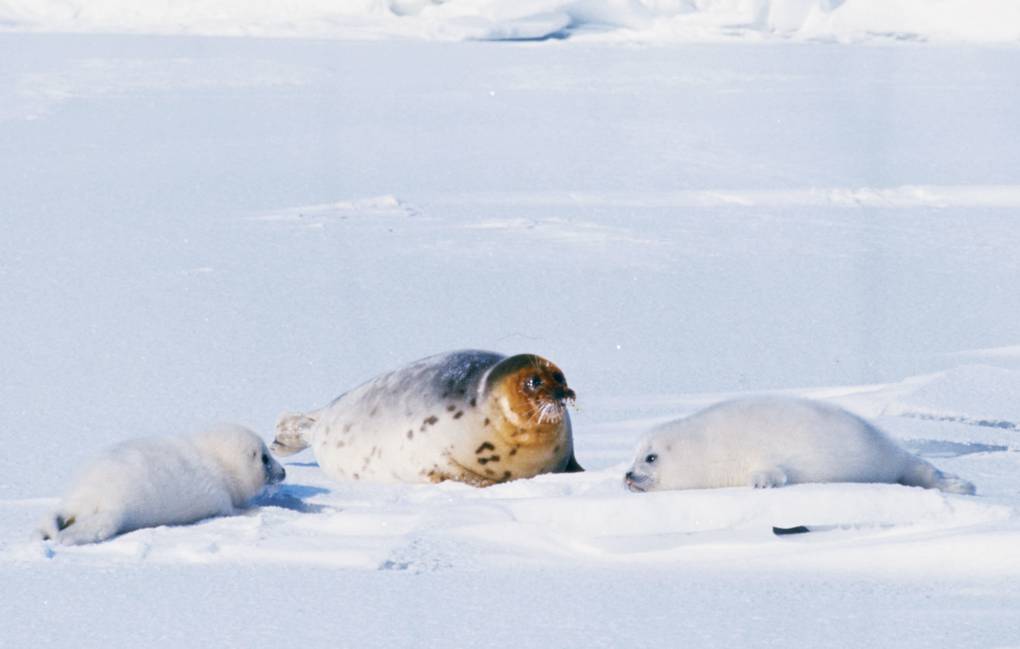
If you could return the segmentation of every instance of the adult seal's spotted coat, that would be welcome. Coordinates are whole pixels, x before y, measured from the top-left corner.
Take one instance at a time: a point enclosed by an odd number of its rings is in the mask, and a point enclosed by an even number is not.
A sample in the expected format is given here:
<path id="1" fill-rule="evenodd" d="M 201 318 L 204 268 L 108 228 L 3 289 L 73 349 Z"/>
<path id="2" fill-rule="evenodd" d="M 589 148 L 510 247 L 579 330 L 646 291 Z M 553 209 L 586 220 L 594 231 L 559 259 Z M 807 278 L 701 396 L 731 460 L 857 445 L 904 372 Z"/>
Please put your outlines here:
<path id="1" fill-rule="evenodd" d="M 542 357 L 525 353 L 508 357 L 490 352 L 470 350 L 436 355 L 378 377 L 338 397 L 323 409 L 301 414 L 288 413 L 281 417 L 272 451 L 279 455 L 289 455 L 310 446 L 322 470 L 334 479 L 417 483 L 450 480 L 481 486 L 548 473 L 582 471 L 573 454 L 571 425 L 565 402 L 575 397 L 558 367 Z"/>

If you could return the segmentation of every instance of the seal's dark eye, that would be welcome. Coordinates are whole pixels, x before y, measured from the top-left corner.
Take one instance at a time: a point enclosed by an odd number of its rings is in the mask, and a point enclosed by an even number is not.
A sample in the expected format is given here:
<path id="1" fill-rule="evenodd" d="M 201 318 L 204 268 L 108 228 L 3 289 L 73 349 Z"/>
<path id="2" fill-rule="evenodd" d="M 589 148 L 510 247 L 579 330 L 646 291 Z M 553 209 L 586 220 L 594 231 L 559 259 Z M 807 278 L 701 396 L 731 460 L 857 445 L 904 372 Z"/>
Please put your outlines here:
<path id="1" fill-rule="evenodd" d="M 645 461 L 647 464 L 651 464 L 655 463 L 658 458 L 657 454 L 653 453 L 650 454 L 649 454 L 645 457 Z"/>
<path id="2" fill-rule="evenodd" d="M 538 389 L 542 384 L 542 380 L 540 376 L 536 375 L 533 375 L 527 379 L 526 384 L 527 387 L 532 390 Z"/>

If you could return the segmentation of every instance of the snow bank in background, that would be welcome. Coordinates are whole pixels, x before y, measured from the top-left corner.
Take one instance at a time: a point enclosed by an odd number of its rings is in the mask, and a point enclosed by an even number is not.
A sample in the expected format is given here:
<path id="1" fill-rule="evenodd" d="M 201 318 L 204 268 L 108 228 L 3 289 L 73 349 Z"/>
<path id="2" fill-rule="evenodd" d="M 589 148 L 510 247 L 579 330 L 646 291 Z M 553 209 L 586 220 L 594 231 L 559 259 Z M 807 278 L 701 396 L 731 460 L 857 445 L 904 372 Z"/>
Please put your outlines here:
<path id="1" fill-rule="evenodd" d="M 847 387 L 809 390 L 801 392 L 806 396 L 834 401 L 860 415 L 871 418 L 902 418 L 961 424 L 968 428 L 976 427 L 1003 431 L 1004 437 L 996 441 L 1014 440 L 1016 431 L 1020 431 L 1020 407 L 1015 396 L 1020 393 L 1020 373 L 1012 368 L 975 364 L 963 365 L 930 375 L 911 377 L 901 382 L 878 386 Z M 1013 448 L 1016 442 L 1006 441 Z"/>
<path id="2" fill-rule="evenodd" d="M 1002 368 L 979 365 L 968 365 L 949 370 L 921 385 L 907 396 L 901 397 L 895 407 L 886 413 L 949 421 L 960 421 L 974 425 L 1011 430 L 1020 430 L 1020 405 L 1016 398 L 1020 391 L 1020 373 Z M 959 385 L 967 385 L 971 388 L 966 391 L 959 390 Z"/>
<path id="3" fill-rule="evenodd" d="M 512 202 L 517 205 L 554 207 L 561 206 L 618 207 L 642 208 L 657 207 L 685 208 L 696 207 L 756 207 L 779 208 L 802 207 L 867 208 L 916 208 L 981 207 L 1020 208 L 1020 185 L 976 185 L 964 186 L 912 185 L 893 187 L 844 187 L 766 190 L 685 190 L 669 192 L 652 192 L 648 191 L 616 192 L 575 191 L 567 192 L 523 192 L 449 195 L 438 198 L 437 202 L 456 205 L 497 205 Z M 1002 350 L 979 350 L 971 353 L 977 358 L 979 354 L 1020 357 L 1020 349 L 1006 348 Z"/>
<path id="4" fill-rule="evenodd" d="M 531 0 L 510 2 L 505 0 L 305 0 L 300 3 L 277 0 L 204 2 L 197 0 L 0 0 L 0 28 L 12 31 L 40 31 L 366 39 L 394 37 L 445 40 L 521 40 L 571 37 L 582 33 L 585 37 L 640 41 L 698 41 L 737 38 L 788 38 L 857 41 L 877 38 L 923 40 L 989 42 L 1020 41 L 1020 4 L 1012 0 Z"/>

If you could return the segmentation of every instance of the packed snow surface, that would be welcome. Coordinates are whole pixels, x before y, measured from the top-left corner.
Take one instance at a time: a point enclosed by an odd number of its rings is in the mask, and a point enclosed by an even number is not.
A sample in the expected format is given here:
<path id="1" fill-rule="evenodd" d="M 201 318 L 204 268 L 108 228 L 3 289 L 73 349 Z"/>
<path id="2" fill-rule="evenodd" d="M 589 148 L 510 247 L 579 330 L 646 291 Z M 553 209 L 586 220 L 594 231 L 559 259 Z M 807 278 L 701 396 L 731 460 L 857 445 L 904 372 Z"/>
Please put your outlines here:
<path id="1" fill-rule="evenodd" d="M 1010 647 L 1020 643 L 1020 406 L 1020 237 L 1019 52 L 1011 48 L 705 45 L 632 49 L 580 42 L 532 44 L 369 42 L 7 34 L 0 36 L 0 418 L 5 458 L 0 478 L 0 647 L 579 647 L 659 646 Z M 223 419 L 249 425 L 267 439 L 280 412 L 318 407 L 363 380 L 431 353 L 461 348 L 544 354 L 561 366 L 579 398 L 572 415 L 581 474 L 544 476 L 481 490 L 458 484 L 386 486 L 329 481 L 307 453 L 284 459 L 288 479 L 241 515 L 136 531 L 99 545 L 66 548 L 30 540 L 32 530 L 84 462 L 123 438 L 193 431 Z M 747 488 L 634 494 L 620 480 L 639 436 L 649 427 L 731 395 L 777 391 L 828 400 L 869 418 L 914 452 L 978 485 L 973 498 L 893 485 L 815 483 L 759 492 Z M 771 528 L 800 526 L 812 532 L 777 538 Z M 7 4 L 28 16 L 47 3 Z M 407 5 L 406 14 L 453 10 L 449 8 Z"/>
<path id="2" fill-rule="evenodd" d="M 986 42 L 1020 42 L 1020 5 L 1014 0 L 352 0 L 333 0 L 216 0 L 0 0 L 0 30 L 41 31 L 363 39 L 402 38 L 445 40 L 534 40 L 581 37 L 587 39 L 662 42 L 784 38 L 849 42 L 878 39 Z"/>

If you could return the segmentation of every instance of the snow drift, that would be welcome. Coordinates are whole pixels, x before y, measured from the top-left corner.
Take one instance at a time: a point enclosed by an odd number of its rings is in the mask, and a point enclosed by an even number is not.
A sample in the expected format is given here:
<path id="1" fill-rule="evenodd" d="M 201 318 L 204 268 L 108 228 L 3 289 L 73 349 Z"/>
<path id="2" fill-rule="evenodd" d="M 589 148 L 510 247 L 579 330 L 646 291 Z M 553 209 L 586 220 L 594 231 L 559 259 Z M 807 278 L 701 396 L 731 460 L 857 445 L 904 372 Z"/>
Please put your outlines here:
<path id="1" fill-rule="evenodd" d="M 4 0 L 0 2 L 0 29 L 14 31 L 126 33 L 360 39 L 411 38 L 434 40 L 532 40 L 573 37 L 631 41 L 689 41 L 785 38 L 852 42 L 877 39 L 989 42 L 1020 42 L 1020 5 L 1010 0 L 527 0 L 513 3 L 503 0 L 307 0 L 298 4 L 281 0 L 202 2 L 198 0 Z"/>

